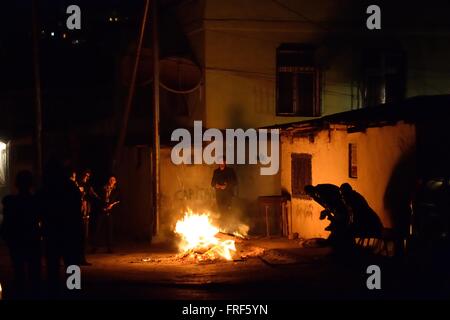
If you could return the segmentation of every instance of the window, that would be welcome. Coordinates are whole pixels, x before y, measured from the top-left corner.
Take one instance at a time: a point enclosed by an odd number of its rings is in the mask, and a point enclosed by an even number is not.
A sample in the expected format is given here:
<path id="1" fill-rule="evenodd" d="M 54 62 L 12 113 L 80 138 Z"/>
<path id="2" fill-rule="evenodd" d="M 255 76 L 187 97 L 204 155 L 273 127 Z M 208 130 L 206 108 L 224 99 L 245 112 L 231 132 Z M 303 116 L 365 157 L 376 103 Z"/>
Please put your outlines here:
<path id="1" fill-rule="evenodd" d="M 350 143 L 349 146 L 349 158 L 348 156 L 349 162 L 349 177 L 352 178 L 357 178 L 357 145 L 354 143 Z"/>
<path id="2" fill-rule="evenodd" d="M 374 106 L 380 104 L 396 102 L 404 98 L 406 89 L 406 75 L 405 77 L 406 62 L 404 53 L 399 51 L 386 51 L 374 49 L 365 53 L 363 59 L 363 96 L 364 106 Z"/>
<path id="3" fill-rule="evenodd" d="M 300 154 L 291 154 L 291 176 L 292 196 L 298 198 L 310 199 L 305 193 L 304 186 L 312 184 L 312 168 L 311 155 L 302 153 Z"/>
<path id="4" fill-rule="evenodd" d="M 311 117 L 320 116 L 320 76 L 319 71 L 314 62 L 314 49 L 296 44 L 283 44 L 277 50 L 277 88 L 276 92 L 277 98 L 277 115 L 282 116 L 302 116 Z"/>

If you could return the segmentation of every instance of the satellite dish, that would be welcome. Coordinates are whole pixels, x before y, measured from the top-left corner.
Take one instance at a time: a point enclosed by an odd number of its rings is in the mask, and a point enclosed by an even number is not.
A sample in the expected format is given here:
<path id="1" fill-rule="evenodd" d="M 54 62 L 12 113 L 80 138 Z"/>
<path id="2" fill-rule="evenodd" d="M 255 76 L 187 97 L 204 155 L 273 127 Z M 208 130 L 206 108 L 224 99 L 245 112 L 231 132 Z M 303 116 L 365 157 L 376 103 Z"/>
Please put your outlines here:
<path id="1" fill-rule="evenodd" d="M 165 87 L 177 91 L 184 92 L 193 90 L 198 87 L 201 81 L 202 75 L 200 68 L 192 61 L 188 59 L 181 57 L 168 57 L 160 60 L 160 83 Z"/>
<path id="2" fill-rule="evenodd" d="M 160 83 L 162 87 L 170 91 L 182 93 L 186 93 L 195 90 L 201 82 L 202 74 L 200 67 L 188 58 L 176 56 L 170 56 L 160 60 L 159 64 L 160 70 Z M 136 85 L 143 86 L 150 84 L 153 80 L 153 68 L 152 49 L 143 49 L 141 53 L 141 57 L 138 70 Z M 135 53 L 126 56 L 122 59 L 121 68 L 121 76 L 122 84 L 126 86 L 130 85 L 135 59 Z"/>

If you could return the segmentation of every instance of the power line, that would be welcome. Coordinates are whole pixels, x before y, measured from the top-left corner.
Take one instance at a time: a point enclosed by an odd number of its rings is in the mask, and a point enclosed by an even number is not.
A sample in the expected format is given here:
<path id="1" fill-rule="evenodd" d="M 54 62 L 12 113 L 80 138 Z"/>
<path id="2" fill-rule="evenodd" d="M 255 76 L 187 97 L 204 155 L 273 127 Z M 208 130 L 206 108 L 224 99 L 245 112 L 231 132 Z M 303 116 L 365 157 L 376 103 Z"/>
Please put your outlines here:
<path id="1" fill-rule="evenodd" d="M 328 32 L 331 31 L 331 30 L 324 26 L 319 23 L 316 22 L 306 16 L 298 11 L 293 9 L 277 0 L 270 0 L 274 3 L 288 11 L 295 14 L 300 17 L 305 21 L 322 29 Z"/>

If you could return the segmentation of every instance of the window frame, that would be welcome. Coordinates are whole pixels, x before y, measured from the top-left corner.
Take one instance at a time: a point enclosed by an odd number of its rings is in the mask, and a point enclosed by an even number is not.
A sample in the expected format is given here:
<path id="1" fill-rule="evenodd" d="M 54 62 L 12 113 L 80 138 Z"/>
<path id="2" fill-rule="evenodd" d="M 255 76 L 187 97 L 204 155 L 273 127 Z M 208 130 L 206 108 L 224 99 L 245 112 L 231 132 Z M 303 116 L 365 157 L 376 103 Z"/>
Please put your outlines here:
<path id="1" fill-rule="evenodd" d="M 407 55 L 403 50 L 397 49 L 381 49 L 367 49 L 363 52 L 362 61 L 362 97 L 363 107 L 372 107 L 380 104 L 393 103 L 400 101 L 406 97 L 406 91 L 407 79 L 406 75 L 407 69 Z M 391 81 L 393 77 L 395 81 Z"/>
<path id="2" fill-rule="evenodd" d="M 286 44 L 277 48 L 276 59 L 276 116 L 291 117 L 318 117 L 322 115 L 321 105 L 322 101 L 321 96 L 322 90 L 321 73 L 317 65 L 313 62 L 314 58 L 314 50 L 315 49 L 298 44 Z M 298 105 L 298 97 L 300 96 L 298 88 L 298 74 L 313 74 L 313 79 L 312 84 L 313 86 L 311 94 L 312 103 L 311 110 L 306 110 Z M 282 91 L 280 85 L 280 74 L 283 73 L 292 75 L 292 82 L 291 102 L 292 100 L 291 112 L 282 111 L 281 104 L 282 100 L 281 99 Z M 299 61 L 289 62 L 288 54 L 296 54 L 305 56 L 304 61 L 299 58 Z"/>

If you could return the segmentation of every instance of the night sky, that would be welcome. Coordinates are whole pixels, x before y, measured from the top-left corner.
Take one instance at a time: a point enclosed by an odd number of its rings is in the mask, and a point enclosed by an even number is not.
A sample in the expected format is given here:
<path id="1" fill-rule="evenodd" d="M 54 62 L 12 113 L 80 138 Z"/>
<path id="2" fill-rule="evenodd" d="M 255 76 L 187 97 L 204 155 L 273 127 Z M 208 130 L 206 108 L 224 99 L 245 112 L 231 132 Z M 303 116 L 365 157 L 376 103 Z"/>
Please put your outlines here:
<path id="1" fill-rule="evenodd" d="M 138 33 L 138 24 L 141 19 L 143 0 L 124 5 L 125 1 L 76 1 L 81 9 L 81 30 L 68 30 L 66 26 L 66 9 L 73 1 L 48 1 L 38 1 L 39 36 L 39 49 L 42 95 L 42 102 L 45 106 L 44 127 L 63 127 L 77 122 L 88 123 L 109 115 L 112 109 L 114 88 L 116 84 L 118 57 L 132 40 L 136 40 Z M 20 122 L 27 128 L 33 118 L 26 115 L 33 113 L 34 85 L 33 70 L 31 1 L 19 1 L 17 2 L 8 2 L 2 11 L 7 13 L 2 20 L 1 53 L 2 67 L 1 86 L 0 90 L 4 106 L 9 107 L 9 111 L 22 116 Z"/>

